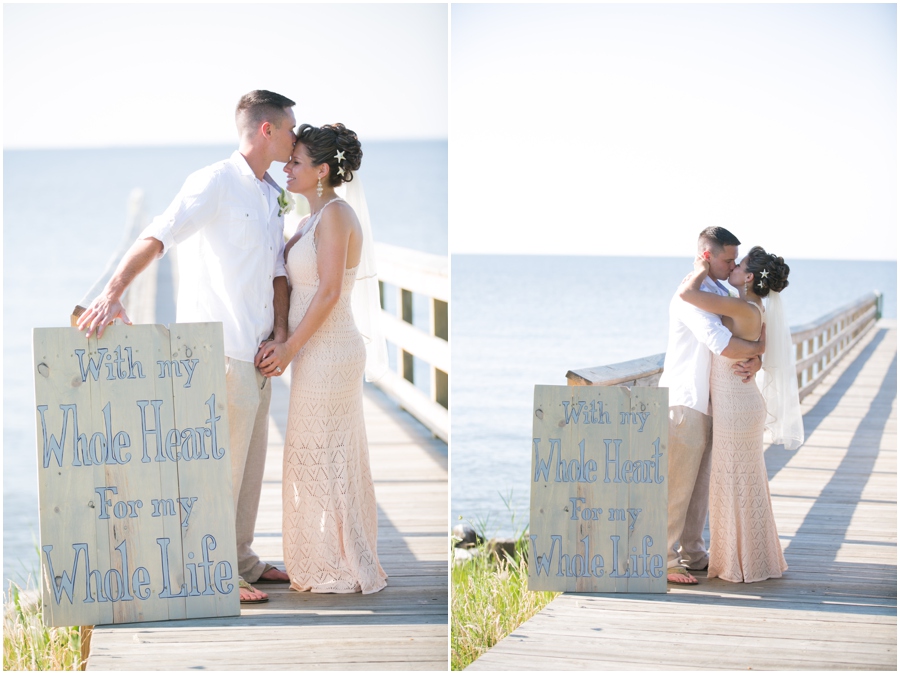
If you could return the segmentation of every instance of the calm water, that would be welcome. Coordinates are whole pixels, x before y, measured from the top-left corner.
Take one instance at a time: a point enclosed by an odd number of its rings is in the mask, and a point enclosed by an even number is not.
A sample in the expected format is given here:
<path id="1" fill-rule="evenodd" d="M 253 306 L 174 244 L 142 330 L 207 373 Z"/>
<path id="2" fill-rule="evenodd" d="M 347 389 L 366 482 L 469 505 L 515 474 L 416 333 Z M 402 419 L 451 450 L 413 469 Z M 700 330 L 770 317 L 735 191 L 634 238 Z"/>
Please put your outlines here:
<path id="1" fill-rule="evenodd" d="M 127 197 L 134 186 L 145 189 L 147 213 L 153 215 L 162 211 L 176 194 L 189 172 L 229 156 L 234 148 L 230 146 L 34 151 L 4 151 L 4 426 L 3 431 L 4 579 L 21 580 L 37 566 L 38 513 L 31 352 L 31 332 L 34 327 L 66 326 L 72 309 L 97 279 L 122 238 Z M 447 141 L 366 142 L 361 172 L 376 240 L 441 255 L 447 255 Z M 282 165 L 275 163 L 269 173 L 283 186 Z"/>
<path id="2" fill-rule="evenodd" d="M 625 361 L 666 351 L 668 303 L 680 281 L 692 267 L 690 259 L 644 258 L 452 255 L 452 317 L 451 336 L 453 371 L 451 382 L 452 427 L 451 516 L 454 524 L 460 515 L 474 523 L 487 522 L 488 533 L 512 534 L 510 515 L 503 500 L 512 494 L 511 504 L 521 524 L 527 523 L 531 458 L 531 411 L 534 384 L 564 384 L 567 370 Z M 874 289 L 884 293 L 884 317 L 897 318 L 896 262 L 791 261 L 790 287 L 782 294 L 791 325 L 805 324 Z"/>

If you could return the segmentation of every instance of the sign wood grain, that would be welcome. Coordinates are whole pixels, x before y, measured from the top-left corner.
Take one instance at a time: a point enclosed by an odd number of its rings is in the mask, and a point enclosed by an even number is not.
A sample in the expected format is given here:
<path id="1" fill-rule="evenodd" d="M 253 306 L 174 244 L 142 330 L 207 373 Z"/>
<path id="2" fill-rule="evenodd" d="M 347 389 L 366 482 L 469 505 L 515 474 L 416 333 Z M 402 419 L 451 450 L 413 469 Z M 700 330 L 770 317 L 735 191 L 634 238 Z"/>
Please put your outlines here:
<path id="1" fill-rule="evenodd" d="M 110 624 L 240 614 L 222 330 L 220 323 L 108 327 L 102 340 L 88 339 L 75 328 L 34 329 L 34 353 L 44 623 L 53 626 Z"/>
<path id="2" fill-rule="evenodd" d="M 655 388 L 599 387 L 537 385 L 534 398 L 529 568 L 529 589 L 574 592 L 666 592 L 666 565 L 668 390 Z"/>

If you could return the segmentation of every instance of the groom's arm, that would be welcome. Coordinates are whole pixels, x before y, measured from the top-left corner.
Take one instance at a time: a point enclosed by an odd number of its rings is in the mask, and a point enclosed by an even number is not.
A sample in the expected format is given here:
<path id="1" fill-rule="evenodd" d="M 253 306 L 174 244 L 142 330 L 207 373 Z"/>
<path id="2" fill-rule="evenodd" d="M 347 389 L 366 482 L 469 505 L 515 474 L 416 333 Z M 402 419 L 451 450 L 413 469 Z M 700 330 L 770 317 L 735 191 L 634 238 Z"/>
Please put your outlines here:
<path id="1" fill-rule="evenodd" d="M 745 382 L 749 382 L 761 367 L 760 355 L 765 351 L 765 324 L 759 341 L 753 342 L 736 337 L 723 325 L 719 316 L 702 310 L 687 303 L 682 304 L 680 314 L 680 318 L 686 327 L 690 330 L 697 340 L 706 345 L 712 353 L 742 361 L 734 366 L 735 374 Z"/>
<path id="2" fill-rule="evenodd" d="M 741 378 L 744 383 L 751 381 L 762 366 L 762 355 L 765 351 L 766 327 L 764 322 L 759 340 L 755 342 L 749 341 L 734 337 L 729 341 L 729 345 L 722 351 L 722 355 L 740 360 L 732 366 L 735 375 Z"/>
<path id="3" fill-rule="evenodd" d="M 290 293 L 286 276 L 278 276 L 273 280 L 274 292 L 274 340 L 277 342 L 283 342 L 287 340 L 288 334 L 289 298 Z"/>
<path id="4" fill-rule="evenodd" d="M 719 354 L 728 358 L 744 360 L 760 356 L 764 350 L 764 343 L 745 340 L 732 336 L 727 345 Z"/>
<path id="5" fill-rule="evenodd" d="M 128 250 L 110 279 L 99 296 L 93 300 L 86 310 L 79 318 L 77 328 L 85 331 L 88 338 L 96 331 L 98 339 L 102 337 L 107 325 L 117 318 L 130 325 L 130 321 L 121 302 L 121 298 L 129 285 L 163 250 L 163 243 L 155 238 L 150 237 L 136 241 Z"/>
<path id="6" fill-rule="evenodd" d="M 218 208 L 219 175 L 200 170 L 188 177 L 178 194 L 166 210 L 158 216 L 138 235 L 138 239 L 128 250 L 104 289 L 79 318 L 77 325 L 78 329 L 85 331 L 88 338 L 95 330 L 98 338 L 102 337 L 107 324 L 119 317 L 127 324 L 131 323 L 120 300 L 129 284 L 154 260 L 197 231 L 214 216 Z"/>
<path id="7" fill-rule="evenodd" d="M 290 292 L 284 260 L 285 241 L 283 235 L 280 239 L 280 245 L 275 257 L 275 277 L 273 281 L 274 296 L 273 300 L 274 324 L 272 336 L 261 344 L 254 359 L 254 365 L 258 368 L 264 358 L 268 356 L 272 350 L 271 345 L 275 343 L 283 343 L 289 338 L 288 326 L 290 299 Z M 273 372 L 270 376 L 279 376 L 284 372 Z"/>
<path id="8" fill-rule="evenodd" d="M 288 337 L 288 326 L 290 290 L 286 276 L 276 276 L 273 282 L 274 296 L 273 300 L 274 320 L 273 333 L 259 345 L 257 353 L 254 358 L 254 366 L 259 368 L 262 360 L 270 354 L 272 350 L 271 346 L 276 343 L 284 343 Z M 267 376 L 280 376 L 284 372 L 278 372 L 264 375 Z"/>

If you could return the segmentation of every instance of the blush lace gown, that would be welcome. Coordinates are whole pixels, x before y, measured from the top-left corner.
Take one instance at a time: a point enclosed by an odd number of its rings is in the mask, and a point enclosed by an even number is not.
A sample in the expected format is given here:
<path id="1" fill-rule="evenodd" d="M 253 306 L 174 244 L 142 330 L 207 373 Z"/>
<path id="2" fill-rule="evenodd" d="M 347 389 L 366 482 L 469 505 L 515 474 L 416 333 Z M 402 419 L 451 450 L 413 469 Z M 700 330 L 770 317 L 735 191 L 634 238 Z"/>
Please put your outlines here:
<path id="1" fill-rule="evenodd" d="M 377 513 L 363 413 L 363 381 L 366 357 L 365 345 L 352 317 L 350 299 L 357 267 L 345 270 L 340 300 L 326 320 L 292 361 L 290 403 L 283 464 L 283 519 L 284 559 L 293 590 L 326 593 L 373 593 L 385 588 L 387 576 L 377 558 Z M 289 251 L 286 265 L 291 284 L 289 330 L 293 332 L 302 319 L 319 285 L 314 234 L 325 205 L 308 225 L 309 229 Z"/>
<path id="2" fill-rule="evenodd" d="M 779 577 L 788 569 L 777 533 L 771 501 L 764 457 L 763 435 L 766 418 L 765 401 L 755 381 L 746 384 L 733 374 L 731 367 L 736 360 L 713 354 L 710 383 L 713 418 L 713 438 L 709 501 L 710 541 L 708 578 L 718 577 L 733 582 L 755 582 Z"/>

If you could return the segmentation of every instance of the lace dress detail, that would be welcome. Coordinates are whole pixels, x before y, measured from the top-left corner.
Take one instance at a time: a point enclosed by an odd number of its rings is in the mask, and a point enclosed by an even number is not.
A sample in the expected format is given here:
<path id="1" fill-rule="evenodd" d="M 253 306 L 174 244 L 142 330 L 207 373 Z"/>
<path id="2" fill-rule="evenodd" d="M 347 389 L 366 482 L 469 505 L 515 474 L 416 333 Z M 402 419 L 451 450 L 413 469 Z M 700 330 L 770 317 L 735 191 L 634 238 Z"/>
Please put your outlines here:
<path id="1" fill-rule="evenodd" d="M 283 464 L 283 517 L 284 559 L 293 590 L 327 593 L 373 593 L 385 588 L 387 577 L 377 558 L 377 511 L 363 413 L 363 380 L 366 356 L 363 340 L 354 323 L 349 302 L 357 267 L 345 270 L 340 300 L 326 320 L 292 361 L 290 403 Z M 287 270 L 291 283 L 289 331 L 295 330 L 307 310 L 319 284 L 314 234 L 323 208 L 288 253 Z"/>
<path id="2" fill-rule="evenodd" d="M 784 558 L 774 519 L 763 451 L 763 436 L 766 413 L 765 401 L 755 382 L 743 383 L 730 369 L 737 360 L 713 354 L 710 380 L 713 423 L 713 438 L 709 501 L 710 541 L 708 578 L 718 577 L 733 582 L 752 582 L 781 577 L 788 567 Z"/>

